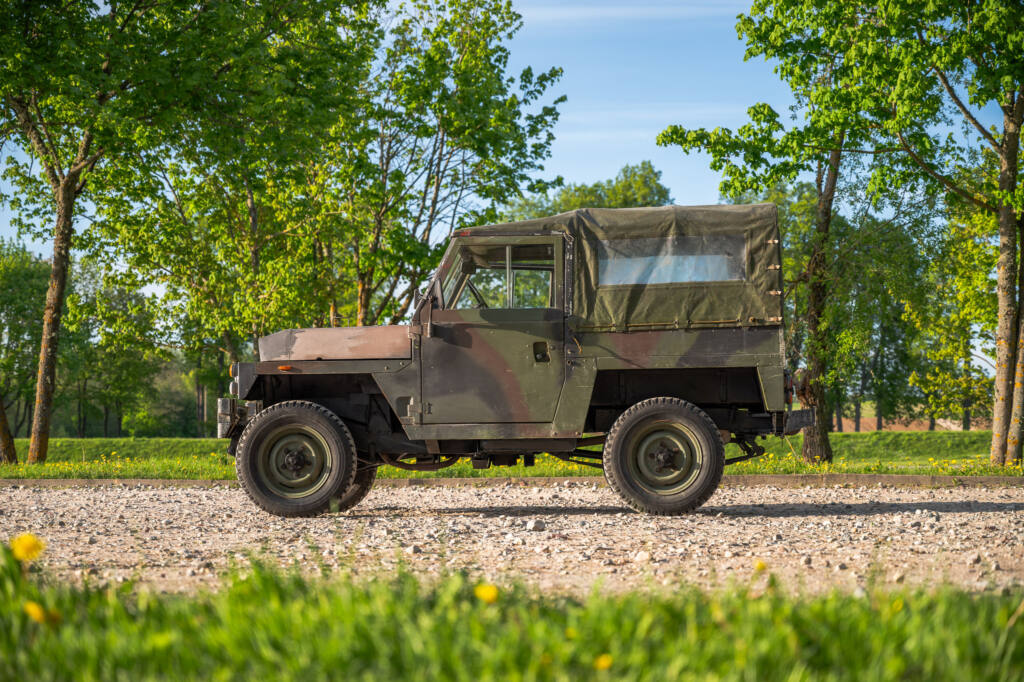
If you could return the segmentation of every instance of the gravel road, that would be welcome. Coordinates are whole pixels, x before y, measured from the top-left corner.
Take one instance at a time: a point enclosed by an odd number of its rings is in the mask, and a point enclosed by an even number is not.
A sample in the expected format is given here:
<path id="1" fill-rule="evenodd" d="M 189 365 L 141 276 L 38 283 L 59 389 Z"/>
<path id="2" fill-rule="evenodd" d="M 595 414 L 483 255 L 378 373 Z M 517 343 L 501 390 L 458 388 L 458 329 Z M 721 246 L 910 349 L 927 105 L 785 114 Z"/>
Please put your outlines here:
<path id="1" fill-rule="evenodd" d="M 179 591 L 217 583 L 219 572 L 255 552 L 286 565 L 297 563 L 312 574 L 321 567 L 346 567 L 361 576 L 391 570 L 401 563 L 426 576 L 457 567 L 498 582 L 519 578 L 538 587 L 583 594 L 599 582 L 607 591 L 692 583 L 711 588 L 735 582 L 761 584 L 769 571 L 791 590 L 819 591 L 835 587 L 855 591 L 874 580 L 894 585 L 933 585 L 944 580 L 972 590 L 1024 587 L 1024 488 L 919 489 L 869 488 L 723 488 L 695 515 L 671 518 L 647 517 L 626 509 L 609 489 L 586 482 L 527 487 L 513 483 L 491 487 L 377 487 L 362 505 L 349 513 L 309 519 L 280 519 L 261 512 L 236 488 L 159 488 L 117 485 L 67 488 L 0 487 L 0 539 L 30 530 L 49 542 L 42 566 L 61 577 L 106 582 L 137 578 L 159 590 Z M 754 571 L 759 560 L 767 566 L 765 574 Z"/>

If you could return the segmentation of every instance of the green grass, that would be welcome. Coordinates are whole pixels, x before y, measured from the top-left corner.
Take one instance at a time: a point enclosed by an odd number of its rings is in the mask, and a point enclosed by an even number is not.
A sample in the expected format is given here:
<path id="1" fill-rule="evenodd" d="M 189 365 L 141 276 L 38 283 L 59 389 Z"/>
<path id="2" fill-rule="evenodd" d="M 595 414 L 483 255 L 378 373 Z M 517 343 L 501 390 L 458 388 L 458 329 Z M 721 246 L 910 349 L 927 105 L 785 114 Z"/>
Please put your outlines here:
<path id="1" fill-rule="evenodd" d="M 966 476 L 975 475 L 1024 475 L 1022 466 L 994 467 L 988 464 L 987 451 L 990 435 L 988 431 L 965 432 L 877 432 L 832 434 L 835 461 L 828 465 L 807 465 L 799 456 L 802 441 L 800 436 L 785 439 L 771 437 L 760 441 L 767 449 L 766 456 L 727 467 L 726 474 L 777 473 L 868 473 Z M 213 439 L 55 439 L 51 441 L 48 463 L 41 465 L 0 465 L 0 478 L 128 478 L 231 479 L 235 477 L 233 460 L 226 455 L 227 441 Z M 601 475 L 600 470 L 582 465 L 566 463 L 549 456 L 540 456 L 535 467 L 515 466 L 475 470 L 467 460 L 437 472 L 409 472 L 384 466 L 379 473 L 384 478 L 567 476 Z M 22 459 L 27 448 L 27 441 L 19 440 L 17 444 Z M 735 445 L 727 446 L 727 457 L 741 454 Z"/>
<path id="2" fill-rule="evenodd" d="M 7 546 L 0 548 L 0 680 L 316 679 L 393 680 L 773 680 L 1015 680 L 1024 675 L 1024 623 L 1018 607 L 1024 594 L 969 594 L 946 587 L 927 593 L 871 590 L 863 597 L 837 593 L 802 598 L 781 592 L 767 575 L 753 574 L 747 584 L 709 593 L 685 586 L 582 599 L 541 595 L 521 586 L 482 589 L 468 576 L 455 573 L 426 584 L 405 572 L 367 580 L 343 572 L 313 579 L 256 566 L 247 574 L 228 575 L 220 590 L 192 595 L 160 595 L 126 585 L 117 588 L 79 587 L 55 583 L 30 572 L 27 579 Z"/>

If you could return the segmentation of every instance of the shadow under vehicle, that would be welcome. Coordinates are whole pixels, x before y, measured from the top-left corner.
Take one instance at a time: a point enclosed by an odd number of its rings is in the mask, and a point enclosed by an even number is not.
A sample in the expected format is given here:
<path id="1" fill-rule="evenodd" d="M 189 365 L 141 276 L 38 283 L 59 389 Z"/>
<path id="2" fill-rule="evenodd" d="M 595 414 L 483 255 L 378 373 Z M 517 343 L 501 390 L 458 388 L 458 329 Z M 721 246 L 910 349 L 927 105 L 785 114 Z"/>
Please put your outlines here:
<path id="1" fill-rule="evenodd" d="M 781 255 L 775 205 L 746 205 L 578 210 L 543 219 L 455 230 L 442 262 L 415 306 L 408 325 L 285 330 L 259 339 L 259 362 L 232 364 L 232 397 L 218 401 L 218 435 L 230 438 L 240 481 L 256 504 L 276 515 L 299 516 L 350 508 L 368 494 L 380 465 L 434 471 L 468 457 L 476 468 L 532 463 L 539 452 L 602 468 L 611 487 L 633 508 L 655 515 L 693 511 L 715 492 L 725 465 L 764 453 L 756 438 L 793 433 L 812 422 L 810 410 L 791 410 L 793 390 L 783 354 Z M 725 442 L 737 443 L 743 454 L 726 460 Z"/>

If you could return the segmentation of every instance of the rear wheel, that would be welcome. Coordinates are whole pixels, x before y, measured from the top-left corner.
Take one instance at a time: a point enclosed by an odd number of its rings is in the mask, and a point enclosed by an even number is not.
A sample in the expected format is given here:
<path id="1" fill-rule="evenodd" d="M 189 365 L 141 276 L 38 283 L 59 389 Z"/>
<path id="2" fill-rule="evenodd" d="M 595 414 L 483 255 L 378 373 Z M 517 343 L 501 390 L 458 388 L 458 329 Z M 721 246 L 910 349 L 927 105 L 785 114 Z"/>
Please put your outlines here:
<path id="1" fill-rule="evenodd" d="M 603 457 L 604 472 L 609 485 L 634 509 L 651 514 L 668 515 L 687 513 L 702 505 L 716 490 L 724 470 L 724 446 L 716 424 L 695 405 L 679 399 L 662 397 L 645 400 L 631 407 L 616 420 L 606 440 Z"/>
<path id="2" fill-rule="evenodd" d="M 357 470 L 352 484 L 337 501 L 336 511 L 345 511 L 357 505 L 368 495 L 374 484 L 377 474 L 378 467 L 360 456 L 357 460 Z M 335 505 L 332 505 L 331 509 L 335 511 Z"/>
<path id="3" fill-rule="evenodd" d="M 236 458 L 236 469 L 241 485 L 257 505 L 275 515 L 292 517 L 316 515 L 339 504 L 354 483 L 356 472 L 356 449 L 348 428 L 335 414 L 323 406 L 305 401 L 288 401 L 273 405 L 254 416 L 240 436 Z"/>

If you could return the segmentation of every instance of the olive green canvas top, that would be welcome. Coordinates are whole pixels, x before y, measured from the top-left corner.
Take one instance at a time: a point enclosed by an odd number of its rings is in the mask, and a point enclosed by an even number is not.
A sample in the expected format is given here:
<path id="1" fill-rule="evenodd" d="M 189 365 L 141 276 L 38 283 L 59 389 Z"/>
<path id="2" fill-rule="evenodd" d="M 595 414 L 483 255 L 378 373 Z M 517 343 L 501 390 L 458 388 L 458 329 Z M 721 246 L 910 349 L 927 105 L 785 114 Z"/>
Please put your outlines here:
<path id="1" fill-rule="evenodd" d="M 595 331 L 780 325 L 782 313 L 781 261 L 775 204 L 676 206 L 617 209 L 581 209 L 549 217 L 456 231 L 455 236 L 515 235 L 560 232 L 572 238 L 569 253 L 573 259 L 570 307 L 574 329 Z"/>

